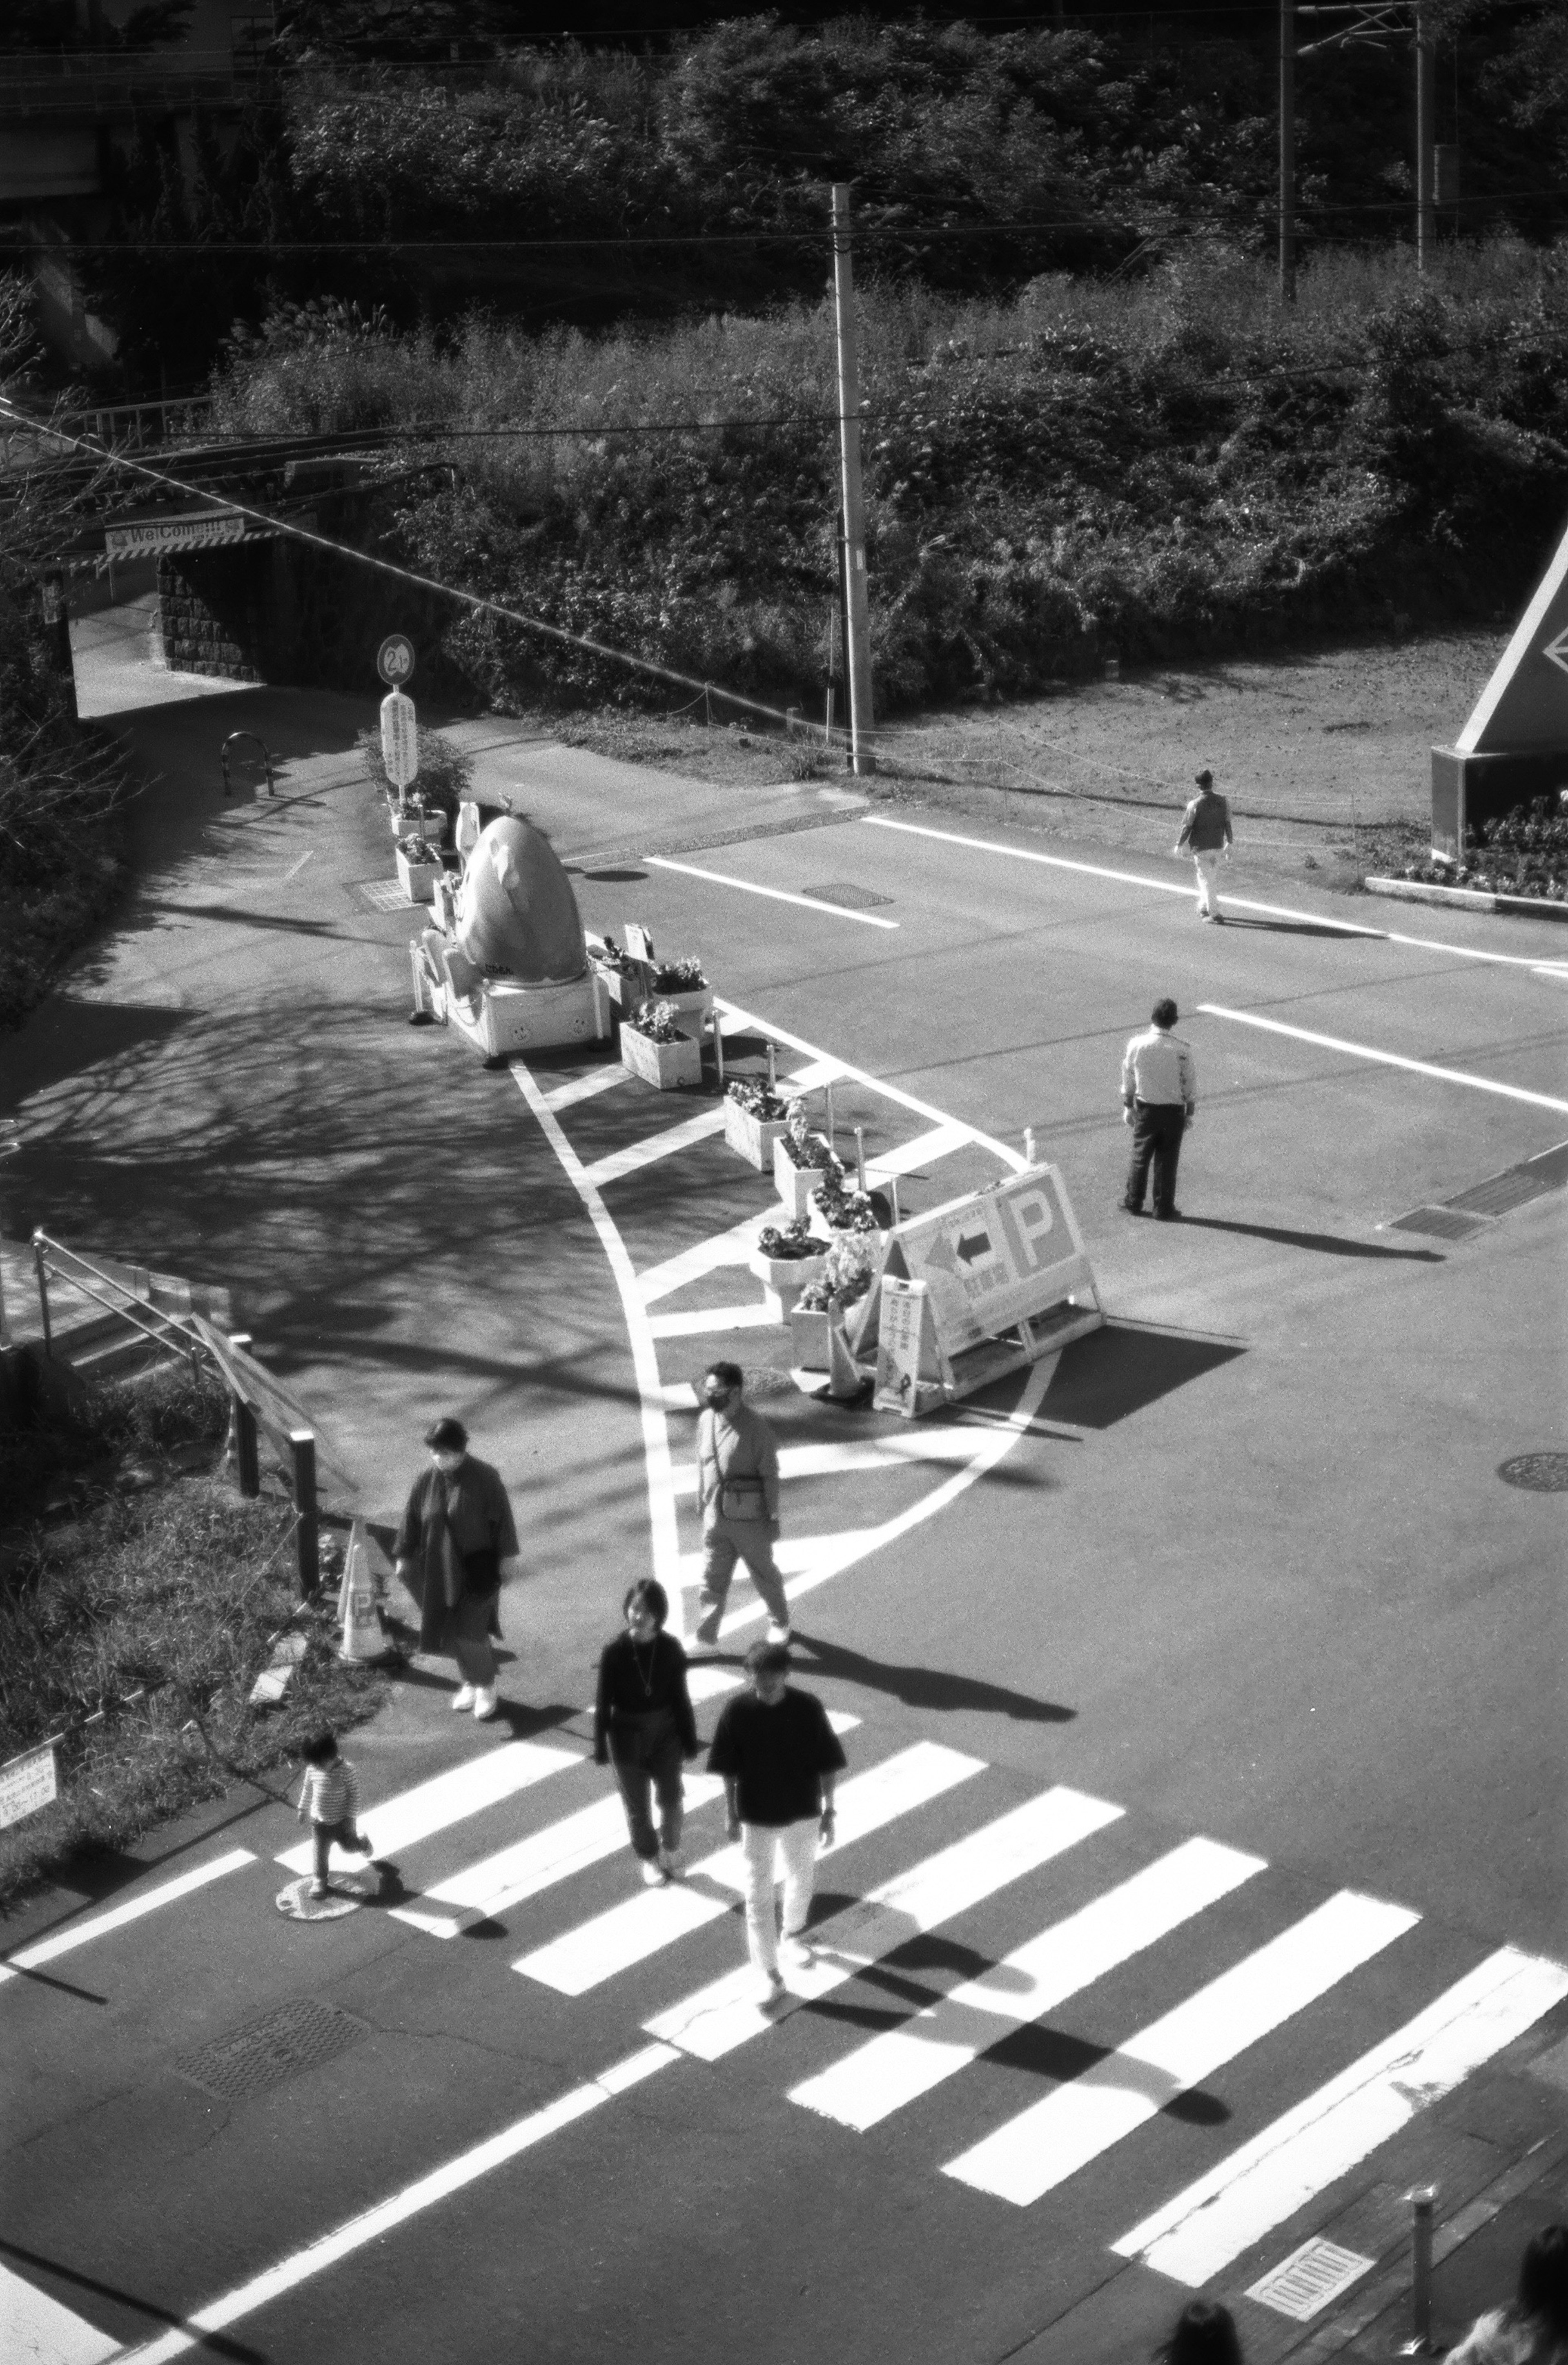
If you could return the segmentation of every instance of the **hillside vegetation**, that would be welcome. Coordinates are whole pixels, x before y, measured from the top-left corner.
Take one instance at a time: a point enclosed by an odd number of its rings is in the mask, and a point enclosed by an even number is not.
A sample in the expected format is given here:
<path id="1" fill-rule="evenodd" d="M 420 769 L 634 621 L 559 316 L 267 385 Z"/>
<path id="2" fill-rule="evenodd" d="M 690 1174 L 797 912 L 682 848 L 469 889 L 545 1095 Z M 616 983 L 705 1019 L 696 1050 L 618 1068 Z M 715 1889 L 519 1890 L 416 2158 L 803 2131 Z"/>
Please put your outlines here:
<path id="1" fill-rule="evenodd" d="M 967 301 L 922 287 L 872 286 L 863 299 L 869 555 L 878 710 L 1022 692 L 1090 673 L 1113 651 L 1128 662 L 1220 654 L 1410 622 L 1487 619 L 1523 595 L 1568 506 L 1568 254 L 1500 241 L 1450 252 L 1423 285 L 1397 256 L 1323 255 L 1304 271 L 1298 306 L 1282 313 L 1263 263 L 1210 241 L 1133 284 L 1042 275 L 1012 301 Z M 383 504 L 385 542 L 424 571 L 642 656 L 782 702 L 819 699 L 835 589 L 836 446 L 830 312 L 823 302 L 673 327 L 531 337 L 476 315 L 446 340 L 328 308 L 277 312 L 259 337 L 235 342 L 216 383 L 222 422 L 236 433 L 384 424 L 422 430 L 418 456 L 453 465 Z M 445 655 L 490 702 L 642 696 L 635 677 L 506 626 L 454 613 Z M 402 473 L 413 454 L 399 445 L 386 466 Z"/>

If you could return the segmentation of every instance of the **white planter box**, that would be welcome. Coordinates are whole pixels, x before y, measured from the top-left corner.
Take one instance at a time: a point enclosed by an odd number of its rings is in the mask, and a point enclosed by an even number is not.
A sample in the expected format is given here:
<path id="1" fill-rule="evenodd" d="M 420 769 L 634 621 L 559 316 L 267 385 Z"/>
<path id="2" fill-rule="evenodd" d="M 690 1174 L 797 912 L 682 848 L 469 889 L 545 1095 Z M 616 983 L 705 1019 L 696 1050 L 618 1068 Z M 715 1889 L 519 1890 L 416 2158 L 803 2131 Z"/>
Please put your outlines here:
<path id="1" fill-rule="evenodd" d="M 701 1054 L 700 1042 L 682 1034 L 674 1043 L 655 1043 L 631 1026 L 622 1026 L 620 1035 L 622 1061 L 629 1071 L 662 1091 L 701 1083 Z"/>
<path id="2" fill-rule="evenodd" d="M 409 902 L 418 904 L 431 904 L 435 900 L 435 882 L 442 874 L 442 866 L 439 863 L 410 862 L 400 846 L 395 850 L 398 879 Z"/>
<path id="3" fill-rule="evenodd" d="M 596 973 L 603 980 L 617 1023 L 622 1022 L 648 999 L 645 965 L 635 965 L 629 970 L 621 970 L 594 958 L 591 962 Z"/>
<path id="4" fill-rule="evenodd" d="M 837 1313 L 831 1311 L 801 1310 L 797 1307 L 791 1310 L 790 1318 L 794 1362 L 801 1370 L 827 1372 L 831 1367 L 830 1343 L 832 1332 L 838 1321 Z"/>
<path id="5" fill-rule="evenodd" d="M 810 1196 L 823 1181 L 823 1170 L 815 1167 L 798 1168 L 790 1155 L 785 1138 L 780 1137 L 774 1148 L 774 1180 L 778 1194 L 791 1220 L 810 1214 Z"/>
<path id="6" fill-rule="evenodd" d="M 724 1134 L 726 1144 L 759 1172 L 768 1172 L 773 1169 L 775 1146 L 784 1134 L 784 1119 L 759 1119 L 729 1096 L 724 1101 Z"/>
<path id="7" fill-rule="evenodd" d="M 825 1277 L 825 1258 L 772 1259 L 756 1248 L 747 1258 L 747 1268 L 765 1283 L 770 1309 L 778 1320 L 790 1318 L 795 1301 L 808 1285 Z"/>
<path id="8" fill-rule="evenodd" d="M 712 987 L 708 986 L 679 992 L 663 993 L 650 984 L 646 990 L 648 998 L 655 1002 L 666 1003 L 674 1009 L 679 1023 L 700 1039 L 705 1027 L 712 1022 L 714 999 Z"/>

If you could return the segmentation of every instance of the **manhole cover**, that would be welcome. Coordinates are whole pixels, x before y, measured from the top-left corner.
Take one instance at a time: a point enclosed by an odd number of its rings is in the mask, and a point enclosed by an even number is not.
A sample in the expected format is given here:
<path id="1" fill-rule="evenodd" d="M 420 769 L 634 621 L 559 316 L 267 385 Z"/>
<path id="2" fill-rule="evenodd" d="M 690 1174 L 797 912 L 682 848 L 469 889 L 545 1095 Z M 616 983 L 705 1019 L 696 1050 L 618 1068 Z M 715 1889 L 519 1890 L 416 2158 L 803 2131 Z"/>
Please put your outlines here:
<path id="1" fill-rule="evenodd" d="M 1373 2260 L 1319 2237 L 1312 2238 L 1247 2291 L 1246 2296 L 1294 2320 L 1306 2322 L 1372 2268 Z"/>
<path id="2" fill-rule="evenodd" d="M 797 891 L 813 900 L 850 910 L 860 910 L 890 903 L 894 899 L 853 882 L 835 882 L 823 885 L 807 885 Z"/>
<path id="3" fill-rule="evenodd" d="M 1456 1240 L 1464 1239 L 1485 1228 L 1487 1218 L 1462 1214 L 1444 1206 L 1421 1207 L 1394 1220 L 1386 1228 L 1415 1232 L 1433 1237 Z"/>
<path id="4" fill-rule="evenodd" d="M 1528 1491 L 1549 1492 L 1568 1491 L 1568 1452 L 1540 1452 L 1516 1456 L 1499 1465 L 1496 1474 L 1504 1483 Z"/>
<path id="5" fill-rule="evenodd" d="M 356 882 L 352 891 L 368 907 L 377 912 L 385 913 L 406 908 L 409 901 L 400 880 L 395 879 Z"/>
<path id="6" fill-rule="evenodd" d="M 269 2090 L 301 2071 L 318 2067 L 340 2055 L 370 2032 L 365 2023 L 330 2005 L 307 1999 L 292 2002 L 233 2031 L 174 2063 L 176 2074 L 223 2101 L 241 2101 Z"/>

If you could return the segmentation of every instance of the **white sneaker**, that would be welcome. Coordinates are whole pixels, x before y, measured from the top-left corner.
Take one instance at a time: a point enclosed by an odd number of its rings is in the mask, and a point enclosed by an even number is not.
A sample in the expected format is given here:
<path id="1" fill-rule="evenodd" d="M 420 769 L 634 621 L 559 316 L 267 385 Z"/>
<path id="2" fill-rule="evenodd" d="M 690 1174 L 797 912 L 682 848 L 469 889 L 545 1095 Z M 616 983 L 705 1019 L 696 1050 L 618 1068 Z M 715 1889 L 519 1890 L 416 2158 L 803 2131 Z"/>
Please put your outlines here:
<path id="1" fill-rule="evenodd" d="M 454 1712 L 465 1712 L 474 1707 L 476 1697 L 475 1687 L 465 1682 L 452 1697 L 448 1706 Z"/>
<path id="2" fill-rule="evenodd" d="M 779 1950 L 782 1960 L 794 1968 L 810 1968 L 816 1963 L 815 1951 L 801 1935 L 791 1933 L 782 1937 Z"/>
<path id="3" fill-rule="evenodd" d="M 666 1875 L 658 1858 L 645 1858 L 642 1860 L 642 1877 L 645 1885 L 651 1888 L 664 1885 Z"/>
<path id="4" fill-rule="evenodd" d="M 497 1715 L 498 1704 L 496 1688 L 492 1686 L 488 1687 L 476 1687 L 473 1698 L 473 1713 L 476 1721 L 487 1721 Z"/>
<path id="5" fill-rule="evenodd" d="M 792 1640 L 792 1628 L 787 1623 L 781 1625 L 771 1621 L 767 1631 L 767 1640 L 770 1644 L 780 1645 L 789 1645 Z"/>

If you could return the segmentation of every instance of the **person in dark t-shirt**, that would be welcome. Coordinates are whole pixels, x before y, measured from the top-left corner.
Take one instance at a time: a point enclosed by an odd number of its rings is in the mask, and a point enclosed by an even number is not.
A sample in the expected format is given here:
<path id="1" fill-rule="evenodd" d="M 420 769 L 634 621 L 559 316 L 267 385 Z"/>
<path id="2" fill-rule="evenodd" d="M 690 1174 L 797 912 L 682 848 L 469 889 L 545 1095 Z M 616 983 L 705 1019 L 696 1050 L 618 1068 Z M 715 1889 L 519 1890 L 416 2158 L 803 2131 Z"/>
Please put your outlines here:
<path id="1" fill-rule="evenodd" d="M 805 1967 L 813 1958 L 803 1936 L 811 1907 L 818 1844 L 831 1845 L 835 1834 L 834 1786 L 846 1760 L 819 1699 L 788 1686 L 790 1661 L 787 1645 L 760 1642 L 750 1647 L 745 1662 L 750 1689 L 725 1705 L 709 1753 L 709 1768 L 724 1781 L 728 1835 L 743 1846 L 746 1879 L 745 1913 L 749 1954 L 766 1986 L 766 2000 L 774 2001 L 784 1992 L 774 1888 L 779 1857 L 783 1862 L 783 1956 L 790 1964 Z"/>

